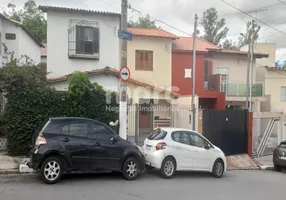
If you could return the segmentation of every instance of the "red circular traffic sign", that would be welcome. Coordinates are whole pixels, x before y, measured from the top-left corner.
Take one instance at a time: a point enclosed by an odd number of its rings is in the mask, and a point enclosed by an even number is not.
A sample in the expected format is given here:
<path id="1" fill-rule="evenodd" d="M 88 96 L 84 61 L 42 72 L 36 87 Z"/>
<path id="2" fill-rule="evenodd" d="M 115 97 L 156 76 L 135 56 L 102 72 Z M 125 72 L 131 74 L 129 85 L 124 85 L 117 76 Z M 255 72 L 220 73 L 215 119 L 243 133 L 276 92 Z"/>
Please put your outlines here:
<path id="1" fill-rule="evenodd" d="M 126 66 L 125 66 L 121 68 L 119 74 L 120 72 L 120 79 L 125 82 L 129 80 L 130 76 L 130 71 L 128 67 Z"/>

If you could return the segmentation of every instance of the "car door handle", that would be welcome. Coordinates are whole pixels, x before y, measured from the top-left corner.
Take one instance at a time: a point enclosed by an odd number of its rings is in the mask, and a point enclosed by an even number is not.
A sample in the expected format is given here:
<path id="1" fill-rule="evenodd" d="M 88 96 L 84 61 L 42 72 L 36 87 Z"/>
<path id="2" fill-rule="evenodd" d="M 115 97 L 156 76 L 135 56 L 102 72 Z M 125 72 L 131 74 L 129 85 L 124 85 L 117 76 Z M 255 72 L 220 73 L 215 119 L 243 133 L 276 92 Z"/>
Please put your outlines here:
<path id="1" fill-rule="evenodd" d="M 101 146 L 99 142 L 96 142 L 93 146 L 95 147 L 96 146 Z"/>
<path id="2" fill-rule="evenodd" d="M 68 142 L 71 140 L 67 138 L 65 138 L 61 141 Z"/>

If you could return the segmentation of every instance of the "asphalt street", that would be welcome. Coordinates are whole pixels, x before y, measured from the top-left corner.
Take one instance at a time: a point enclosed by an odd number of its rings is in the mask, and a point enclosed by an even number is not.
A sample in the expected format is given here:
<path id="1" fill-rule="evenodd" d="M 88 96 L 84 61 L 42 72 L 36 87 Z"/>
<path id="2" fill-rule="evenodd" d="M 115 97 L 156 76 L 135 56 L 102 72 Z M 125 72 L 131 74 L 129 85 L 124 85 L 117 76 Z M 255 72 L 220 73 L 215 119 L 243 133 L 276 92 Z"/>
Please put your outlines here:
<path id="1" fill-rule="evenodd" d="M 36 174 L 24 175 L 0 175 L 0 200 L 94 200 L 135 200 L 139 199 L 150 200 L 158 199 L 175 200 L 230 200 L 278 200 L 285 199 L 285 188 L 286 174 L 277 172 L 256 170 L 258 171 L 228 171 L 223 178 L 217 179 L 213 178 L 207 174 L 195 173 L 179 173 L 173 179 L 167 180 L 157 176 L 157 173 L 152 171 L 144 174 L 134 181 L 127 181 L 123 179 L 120 174 L 87 174 L 67 175 L 58 183 L 54 185 L 47 185 L 41 182 Z"/>

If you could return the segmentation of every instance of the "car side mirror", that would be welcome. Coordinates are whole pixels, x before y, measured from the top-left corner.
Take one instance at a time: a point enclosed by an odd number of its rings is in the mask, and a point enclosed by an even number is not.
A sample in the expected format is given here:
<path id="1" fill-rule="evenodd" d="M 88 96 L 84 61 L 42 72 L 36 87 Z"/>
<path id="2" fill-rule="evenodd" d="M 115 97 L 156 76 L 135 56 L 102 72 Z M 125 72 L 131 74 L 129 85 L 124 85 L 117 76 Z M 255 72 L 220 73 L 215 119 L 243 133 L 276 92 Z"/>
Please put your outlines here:
<path id="1" fill-rule="evenodd" d="M 209 150 L 210 148 L 211 150 L 211 147 L 207 142 L 205 145 L 205 149 Z"/>
<path id="2" fill-rule="evenodd" d="M 109 140 L 111 144 L 113 144 L 117 141 L 117 137 L 115 136 L 111 136 Z"/>

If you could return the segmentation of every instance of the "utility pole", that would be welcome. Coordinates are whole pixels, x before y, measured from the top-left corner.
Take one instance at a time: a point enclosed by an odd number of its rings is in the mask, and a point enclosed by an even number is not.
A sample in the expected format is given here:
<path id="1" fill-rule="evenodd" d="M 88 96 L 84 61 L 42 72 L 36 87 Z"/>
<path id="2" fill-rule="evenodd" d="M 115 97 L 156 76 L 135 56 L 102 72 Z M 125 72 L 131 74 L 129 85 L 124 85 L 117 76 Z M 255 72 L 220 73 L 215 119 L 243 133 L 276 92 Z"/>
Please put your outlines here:
<path id="1" fill-rule="evenodd" d="M 251 37 L 251 45 L 250 58 L 251 66 L 250 81 L 250 96 L 249 111 L 252 112 L 252 92 L 253 76 L 253 71 L 254 65 L 253 67 L 254 63 L 253 60 L 254 54 L 253 56 L 254 52 L 254 30 L 255 32 L 254 27 L 255 29 L 254 24 L 254 22 L 256 21 L 252 20 L 252 29 L 251 34 L 252 32 Z"/>
<path id="2" fill-rule="evenodd" d="M 127 135 L 127 87 L 126 83 L 121 80 L 120 87 L 120 94 L 119 113 L 119 134 L 121 138 L 126 139 Z M 120 27 L 122 31 L 127 31 L 127 18 L 128 4 L 128 0 L 121 0 L 121 27 Z M 127 40 L 121 39 L 121 68 L 127 66 Z"/>
<path id="3" fill-rule="evenodd" d="M 192 114 L 193 112 L 192 117 L 193 129 L 195 132 L 196 128 L 196 113 L 195 96 L 195 82 L 196 64 L 196 45 L 197 27 L 197 22 L 198 18 L 196 13 L 195 15 L 194 31 L 193 40 L 193 57 L 192 74 Z"/>
<path id="4" fill-rule="evenodd" d="M 246 107 L 251 113 L 252 109 L 252 92 L 253 74 L 253 61 L 254 37 L 254 20 L 252 20 L 251 31 L 251 36 L 250 34 L 249 38 L 248 53 L 248 58 L 249 58 L 248 62 L 247 73 L 247 90 L 246 103 Z"/>

